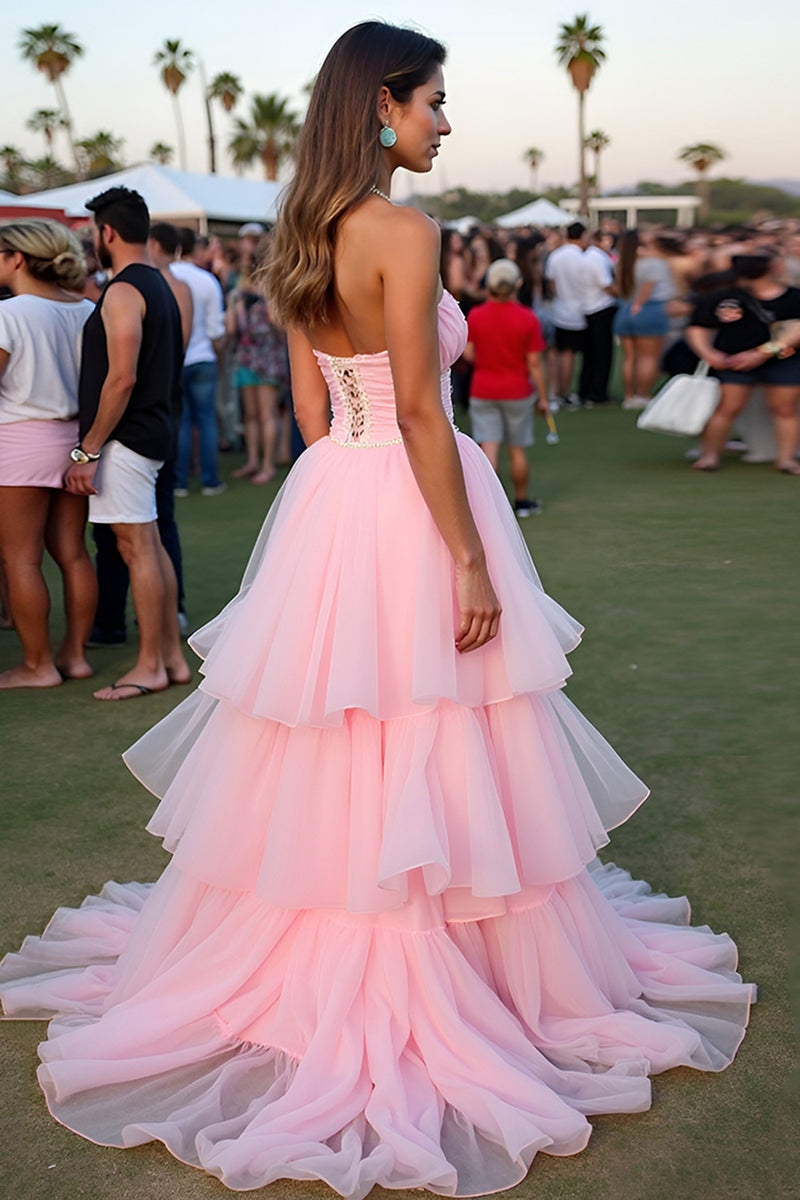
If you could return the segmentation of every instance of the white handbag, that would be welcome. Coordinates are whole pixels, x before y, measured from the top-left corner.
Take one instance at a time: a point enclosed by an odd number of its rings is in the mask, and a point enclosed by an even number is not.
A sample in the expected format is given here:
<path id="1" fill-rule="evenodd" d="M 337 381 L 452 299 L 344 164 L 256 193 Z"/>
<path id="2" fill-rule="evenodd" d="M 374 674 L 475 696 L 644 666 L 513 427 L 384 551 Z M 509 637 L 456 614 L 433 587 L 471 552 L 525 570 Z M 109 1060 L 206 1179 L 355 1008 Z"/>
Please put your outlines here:
<path id="1" fill-rule="evenodd" d="M 644 430 L 680 436 L 697 436 L 702 432 L 718 405 L 720 396 L 720 385 L 717 379 L 708 377 L 709 365 L 701 360 L 693 375 L 678 375 L 669 380 L 649 403 L 638 418 L 637 427 Z"/>

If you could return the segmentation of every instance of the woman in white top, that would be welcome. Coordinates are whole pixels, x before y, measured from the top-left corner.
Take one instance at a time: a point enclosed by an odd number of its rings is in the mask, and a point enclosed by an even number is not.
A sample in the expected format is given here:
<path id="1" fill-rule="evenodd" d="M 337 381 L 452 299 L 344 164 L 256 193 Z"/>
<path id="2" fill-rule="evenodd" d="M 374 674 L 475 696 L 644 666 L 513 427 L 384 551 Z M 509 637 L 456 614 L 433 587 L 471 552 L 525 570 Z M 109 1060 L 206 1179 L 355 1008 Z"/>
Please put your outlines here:
<path id="1" fill-rule="evenodd" d="M 68 228 L 55 221 L 37 219 L 17 222 L 0 227 L 0 283 L 10 288 L 15 295 L 0 304 L 0 563 L 6 576 L 11 615 L 23 649 L 23 663 L 0 674 L 0 689 L 57 686 L 65 678 L 84 678 L 94 673 L 83 654 L 98 598 L 95 574 L 84 543 L 87 498 L 73 495 L 62 488 L 71 449 L 78 445 L 78 385 L 82 328 L 94 305 L 76 294 L 85 277 L 85 264 L 80 244 Z M 54 658 L 47 629 L 50 599 L 41 568 L 45 547 L 56 562 L 63 577 L 67 634 Z"/>

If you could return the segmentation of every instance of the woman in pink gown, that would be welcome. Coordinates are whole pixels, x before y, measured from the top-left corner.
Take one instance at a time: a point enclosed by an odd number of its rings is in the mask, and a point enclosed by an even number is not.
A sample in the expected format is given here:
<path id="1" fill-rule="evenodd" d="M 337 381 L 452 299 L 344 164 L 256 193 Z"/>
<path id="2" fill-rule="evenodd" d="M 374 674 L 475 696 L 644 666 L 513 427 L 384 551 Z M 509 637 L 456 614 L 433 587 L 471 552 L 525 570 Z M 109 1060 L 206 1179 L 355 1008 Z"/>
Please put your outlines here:
<path id="1" fill-rule="evenodd" d="M 443 114 L 442 47 L 420 34 L 369 21 L 351 30 L 333 48 L 318 77 L 268 274 L 271 303 L 289 325 L 297 418 L 308 445 L 272 508 L 235 600 L 192 640 L 205 662 L 201 688 L 127 752 L 128 766 L 161 800 L 149 827 L 174 855 L 155 886 L 111 884 L 76 911 L 60 910 L 42 939 L 30 939 L 2 967 L 2 994 L 8 1015 L 52 1017 L 38 1075 L 56 1119 L 99 1144 L 123 1147 L 159 1139 L 178 1157 L 245 1191 L 281 1178 L 322 1179 L 346 1197 L 362 1197 L 376 1184 L 463 1196 L 493 1192 L 520 1182 L 538 1151 L 567 1156 L 587 1145 L 591 1114 L 642 1111 L 651 1103 L 648 1075 L 681 1064 L 716 1071 L 730 1062 L 742 1037 L 754 991 L 735 974 L 736 949 L 728 937 L 688 926 L 688 903 L 661 896 L 594 856 L 647 791 L 563 695 L 569 651 L 581 628 L 544 594 L 501 486 L 479 448 L 452 425 L 448 368 L 464 348 L 465 326 L 456 303 L 438 288 L 438 231 L 428 219 L 387 199 L 395 167 L 427 172 L 449 126 Z"/>

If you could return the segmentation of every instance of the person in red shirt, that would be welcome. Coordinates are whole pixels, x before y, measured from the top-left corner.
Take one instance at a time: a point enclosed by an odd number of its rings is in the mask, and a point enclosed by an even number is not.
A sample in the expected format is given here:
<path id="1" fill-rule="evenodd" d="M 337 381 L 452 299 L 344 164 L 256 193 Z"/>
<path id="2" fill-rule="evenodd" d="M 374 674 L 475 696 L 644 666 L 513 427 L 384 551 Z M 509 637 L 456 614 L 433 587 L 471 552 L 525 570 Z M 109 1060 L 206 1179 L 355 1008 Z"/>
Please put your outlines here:
<path id="1" fill-rule="evenodd" d="M 470 412 L 473 436 L 497 471 L 500 443 L 508 444 L 515 514 L 521 518 L 542 512 L 541 502 L 528 498 L 529 465 L 526 450 L 534 441 L 534 405 L 537 393 L 539 411 L 547 413 L 547 389 L 540 355 L 546 348 L 538 318 L 515 299 L 522 279 L 516 263 L 508 259 L 498 259 L 490 265 L 485 277 L 490 299 L 470 311 L 468 318 L 468 343 L 463 357 L 474 365 L 470 391 Z"/>

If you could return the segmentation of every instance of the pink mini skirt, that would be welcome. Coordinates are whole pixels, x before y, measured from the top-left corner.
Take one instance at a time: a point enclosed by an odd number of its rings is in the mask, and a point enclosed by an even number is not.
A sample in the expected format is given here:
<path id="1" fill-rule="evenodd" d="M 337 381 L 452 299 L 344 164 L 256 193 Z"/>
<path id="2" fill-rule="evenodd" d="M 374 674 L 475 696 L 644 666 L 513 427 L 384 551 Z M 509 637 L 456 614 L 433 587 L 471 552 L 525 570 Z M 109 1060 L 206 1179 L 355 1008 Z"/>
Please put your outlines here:
<path id="1" fill-rule="evenodd" d="M 0 486 L 63 488 L 63 475 L 70 465 L 69 452 L 79 443 L 78 420 L 33 419 L 10 423 L 0 424 Z"/>

